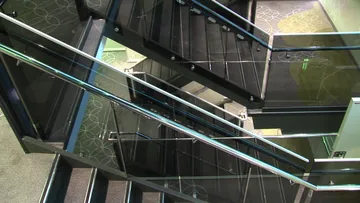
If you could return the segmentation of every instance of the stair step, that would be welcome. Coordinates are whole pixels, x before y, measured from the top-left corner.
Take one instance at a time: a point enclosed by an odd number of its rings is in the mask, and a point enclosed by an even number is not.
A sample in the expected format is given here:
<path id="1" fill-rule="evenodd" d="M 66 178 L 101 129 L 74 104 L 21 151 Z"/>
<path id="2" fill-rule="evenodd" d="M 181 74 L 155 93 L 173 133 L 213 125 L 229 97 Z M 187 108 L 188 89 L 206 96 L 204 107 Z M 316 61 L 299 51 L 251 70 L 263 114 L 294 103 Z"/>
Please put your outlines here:
<path id="1" fill-rule="evenodd" d="M 206 19 L 204 16 L 200 15 L 194 15 L 192 12 L 190 15 L 190 54 L 190 62 L 192 62 L 196 63 L 200 66 L 205 69 L 210 70 L 208 60 L 209 62 L 206 34 L 205 29 L 206 31 Z"/>
<path id="2" fill-rule="evenodd" d="M 89 182 L 91 172 L 91 168 L 73 168 L 70 177 L 65 197 L 64 202 L 75 203 L 80 203 L 84 202 L 87 186 Z"/>
<path id="3" fill-rule="evenodd" d="M 212 23 L 211 21 L 207 21 L 206 24 L 206 29 L 205 31 L 207 36 L 208 54 L 208 60 L 211 61 L 210 64 L 210 70 L 215 74 L 222 78 L 225 78 L 225 73 L 226 71 L 225 66 L 223 45 L 222 38 L 221 29 L 219 25 L 217 24 Z"/>
<path id="4" fill-rule="evenodd" d="M 247 91 L 255 95 L 255 96 L 259 96 L 260 92 L 258 83 L 258 79 L 256 69 L 254 64 L 253 63 L 253 59 L 250 53 L 251 52 L 248 41 L 237 41 L 237 46 L 239 54 L 240 61 L 242 61 L 242 70 L 243 78 L 245 78 L 245 86 Z"/>
<path id="5" fill-rule="evenodd" d="M 56 173 L 51 173 L 50 177 L 52 180 L 47 187 L 51 188 L 45 191 L 41 201 L 45 203 L 45 202 L 54 203 L 60 202 L 73 203 L 81 203 L 85 201 L 87 193 L 87 189 L 90 182 L 91 176 L 91 168 L 73 168 L 66 160 L 59 156 L 58 155 L 54 160 L 56 167 L 52 170 Z"/>
<path id="6" fill-rule="evenodd" d="M 142 201 L 142 203 L 160 203 L 161 199 L 161 193 L 157 192 L 143 192 Z"/>
<path id="7" fill-rule="evenodd" d="M 92 170 L 96 171 L 95 178 L 93 185 L 94 185 L 90 192 L 91 194 L 90 201 L 88 202 L 93 203 L 103 202 L 106 203 L 125 203 L 126 197 L 127 187 L 128 181 L 116 180 L 110 180 L 108 179 L 104 176 L 95 168 Z"/>

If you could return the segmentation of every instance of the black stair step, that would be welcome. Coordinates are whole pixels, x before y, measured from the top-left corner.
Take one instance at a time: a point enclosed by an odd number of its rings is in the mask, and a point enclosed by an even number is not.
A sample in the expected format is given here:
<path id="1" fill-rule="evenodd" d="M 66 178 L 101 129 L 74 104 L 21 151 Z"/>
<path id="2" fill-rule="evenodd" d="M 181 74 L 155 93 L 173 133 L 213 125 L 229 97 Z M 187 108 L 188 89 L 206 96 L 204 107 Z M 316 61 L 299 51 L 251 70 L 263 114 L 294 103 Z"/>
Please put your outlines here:
<path id="1" fill-rule="evenodd" d="M 131 14 L 130 19 L 128 26 L 129 29 L 134 31 L 144 37 L 145 29 L 145 25 L 144 27 L 145 21 L 144 23 L 143 6 L 143 1 L 141 0 L 133 0 L 134 2 L 133 9 Z"/>
<path id="2" fill-rule="evenodd" d="M 179 3 L 175 3 L 174 7 L 172 25 L 172 31 L 171 48 L 172 50 L 184 58 L 189 58 L 189 47 L 190 49 L 189 40 L 189 30 L 190 10 L 188 6 L 183 6 Z"/>
<path id="3" fill-rule="evenodd" d="M 229 154 L 219 150 L 217 150 L 217 160 L 218 165 L 221 169 L 222 170 L 219 169 L 220 176 L 221 175 L 240 175 L 241 173 L 240 166 L 239 162 L 242 160 L 239 160 L 233 156 Z M 236 141 L 230 140 L 222 140 L 218 142 L 220 142 L 234 149 L 236 149 Z"/>
<path id="4" fill-rule="evenodd" d="M 169 49 L 171 45 L 171 36 L 172 22 L 173 10 L 176 3 L 174 2 L 176 1 L 172 1 L 164 0 L 166 1 L 162 1 L 161 20 L 162 21 L 155 22 L 153 22 L 157 24 L 155 25 L 161 27 L 157 30 L 161 31 L 159 33 L 159 41 L 160 45 L 164 47 Z"/>
<path id="5" fill-rule="evenodd" d="M 183 35 L 182 30 L 182 21 L 187 19 L 182 19 L 182 14 L 181 12 L 182 6 L 178 5 L 178 3 L 175 3 L 173 13 L 172 22 L 172 26 L 171 35 L 172 33 L 171 40 L 171 50 L 172 50 L 177 53 L 177 54 L 182 55 L 182 50 L 183 46 L 182 35 Z"/>
<path id="6" fill-rule="evenodd" d="M 194 146 L 194 157 L 196 157 L 195 162 L 195 176 L 216 176 L 217 174 L 217 168 L 216 149 L 213 147 L 198 141 L 193 144 Z"/>
<path id="7" fill-rule="evenodd" d="M 116 116 L 116 119 L 113 119 L 112 121 L 117 123 L 120 132 L 136 132 L 138 128 L 138 123 L 140 118 L 138 114 L 135 114 L 135 113 L 120 106 L 116 105 L 113 106 L 114 110 L 110 116 L 115 116 L 113 115 L 115 112 Z"/>
<path id="8" fill-rule="evenodd" d="M 133 169 L 130 173 L 136 176 L 146 176 L 152 174 L 158 174 L 158 176 L 164 173 L 163 170 L 162 163 L 163 165 L 162 158 L 162 154 L 164 146 L 162 143 L 149 140 L 139 140 L 137 141 L 136 142 L 136 149 L 135 155 L 133 160 L 127 162 L 126 165 L 134 165 L 134 167 L 137 167 L 136 171 L 134 170 Z M 139 166 L 143 168 L 140 170 Z M 149 174 L 146 173 L 148 172 Z"/>
<path id="9" fill-rule="evenodd" d="M 123 0 L 120 5 L 119 10 L 117 17 L 116 22 L 123 27 L 129 26 L 128 25 L 130 21 L 135 3 L 135 0 Z"/>
<path id="10" fill-rule="evenodd" d="M 173 150 L 173 156 L 175 156 L 175 161 L 176 171 L 178 175 L 183 176 L 192 176 L 194 173 L 194 159 L 192 154 L 193 146 L 193 142 L 194 141 L 190 140 L 183 141 L 185 140 L 176 142 L 176 148 L 174 152 Z"/>
<path id="11" fill-rule="evenodd" d="M 163 125 L 156 121 L 155 120 L 144 117 L 140 117 L 138 128 L 135 132 L 139 132 L 153 139 L 156 138 L 160 138 L 164 127 Z"/>
<path id="12" fill-rule="evenodd" d="M 214 135 L 216 136 L 223 137 L 236 136 L 237 134 L 234 128 L 218 120 L 214 120 L 214 124 L 219 128 L 219 131 Z M 214 111 L 215 115 L 219 116 L 220 118 L 225 119 L 225 113 L 222 111 L 216 108 Z"/>
<path id="13" fill-rule="evenodd" d="M 282 183 L 280 177 L 275 175 L 268 171 L 262 169 L 258 169 L 259 173 L 261 182 L 263 189 L 263 194 L 269 203 L 274 203 L 278 202 L 280 203 L 284 201 Z M 278 161 L 272 157 L 271 157 L 260 152 L 256 152 L 255 157 L 260 160 L 271 165 L 276 167 L 278 165 Z M 273 151 L 272 147 L 260 141 L 256 142 L 258 144 L 271 151 Z"/>
<path id="14" fill-rule="evenodd" d="M 143 18 L 144 34 L 145 38 L 150 38 L 152 29 L 152 23 L 156 22 L 154 20 L 153 22 L 153 17 L 155 17 L 156 7 L 157 0 L 145 0 L 147 1 L 142 1 L 142 15 L 141 17 Z"/>
<path id="15" fill-rule="evenodd" d="M 151 61 L 151 68 L 152 66 L 150 74 L 158 78 L 162 78 L 161 75 L 161 64 L 158 63 L 154 61 Z"/>
<path id="16" fill-rule="evenodd" d="M 237 1 L 239 0 L 231 1 L 229 0 L 229 1 L 226 6 L 232 10 L 233 11 L 245 18 L 247 18 L 247 16 L 243 14 L 248 14 L 249 11 L 248 10 L 249 6 L 248 5 L 250 1 Z M 244 24 L 241 26 L 245 26 L 246 25 L 245 21 Z"/>
<path id="17" fill-rule="evenodd" d="M 237 40 L 236 44 L 238 49 L 239 55 L 240 60 L 242 64 L 242 68 L 245 80 L 246 90 L 256 96 L 260 95 L 260 89 L 258 82 L 258 78 L 254 62 L 250 52 L 251 52 L 249 43 L 250 42 L 246 41 Z"/>
<path id="18" fill-rule="evenodd" d="M 226 65 L 227 65 L 228 80 L 245 89 L 246 89 L 245 77 L 244 76 L 243 65 L 240 60 L 238 50 L 236 44 L 237 39 L 236 38 L 234 34 L 235 33 L 224 31 L 226 32 L 222 32 L 223 40 L 223 44 L 225 52 L 225 60 L 227 61 Z"/>
<path id="19" fill-rule="evenodd" d="M 204 16 L 200 15 L 195 15 L 192 11 L 190 14 L 190 62 L 192 62 L 196 63 L 200 66 L 208 70 L 210 70 L 208 60 L 209 62 L 206 34 L 205 29 L 206 31 L 206 19 Z"/>
<path id="20" fill-rule="evenodd" d="M 214 22 L 211 22 L 208 17 L 207 19 L 206 26 L 206 31 L 205 29 L 208 48 L 208 58 L 210 61 L 210 70 L 215 74 L 222 78 L 225 78 L 226 74 L 225 64 L 224 57 L 224 52 L 222 39 L 221 30 L 220 26 Z"/>

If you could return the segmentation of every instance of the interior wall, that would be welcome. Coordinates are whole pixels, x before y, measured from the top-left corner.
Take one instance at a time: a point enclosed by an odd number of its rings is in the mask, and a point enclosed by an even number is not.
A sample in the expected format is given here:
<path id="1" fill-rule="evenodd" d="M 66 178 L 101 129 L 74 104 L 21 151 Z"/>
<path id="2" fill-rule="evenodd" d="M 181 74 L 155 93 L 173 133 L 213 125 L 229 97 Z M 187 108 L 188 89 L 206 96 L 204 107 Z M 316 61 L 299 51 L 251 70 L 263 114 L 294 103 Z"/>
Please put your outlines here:
<path id="1" fill-rule="evenodd" d="M 319 0 L 329 17 L 338 32 L 360 32 L 360 22 L 358 19 L 360 16 L 360 0 Z M 357 64 L 360 64 L 360 51 L 359 50 L 355 51 L 351 51 Z M 353 39 L 347 39 L 343 37 L 344 42 L 348 45 L 354 45 Z M 356 44 L 360 44 L 358 41 Z"/>

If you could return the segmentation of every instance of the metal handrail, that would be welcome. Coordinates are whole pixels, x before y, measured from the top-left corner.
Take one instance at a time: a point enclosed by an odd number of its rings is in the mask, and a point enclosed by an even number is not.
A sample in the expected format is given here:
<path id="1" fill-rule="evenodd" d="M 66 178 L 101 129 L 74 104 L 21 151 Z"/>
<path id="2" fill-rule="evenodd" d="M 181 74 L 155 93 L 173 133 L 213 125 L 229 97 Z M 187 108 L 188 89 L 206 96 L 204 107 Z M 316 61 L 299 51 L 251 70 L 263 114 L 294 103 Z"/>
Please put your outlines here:
<path id="1" fill-rule="evenodd" d="M 205 110 L 200 108 L 165 91 L 138 78 L 132 75 L 125 72 L 121 71 L 114 67 L 88 54 L 65 43 L 38 30 L 34 28 L 4 14 L 0 12 L 0 17 L 21 27 L 40 36 L 53 42 L 86 58 L 122 74 L 122 75 L 135 81 L 156 91 L 168 97 L 202 113 L 214 119 L 234 128 L 267 144 L 277 149 L 286 153 L 303 161 L 308 163 L 309 161 L 308 159 L 298 154 L 279 145 L 267 140 L 260 136 L 236 125 Z"/>
<path id="2" fill-rule="evenodd" d="M 49 74 L 89 92 L 105 98 L 118 104 L 132 111 L 156 120 L 165 125 L 189 136 L 235 157 L 241 159 L 261 168 L 294 182 L 295 183 L 300 184 L 310 189 L 317 191 L 349 191 L 360 190 L 360 185 L 339 185 L 321 186 L 317 186 L 302 179 L 252 157 L 248 155 L 216 141 L 194 130 L 190 129 L 151 111 L 143 108 L 124 99 L 118 97 L 95 86 L 90 84 L 49 66 L 26 55 L 12 49 L 0 43 L 0 52 L 21 61 Z"/>
<path id="3" fill-rule="evenodd" d="M 253 23 L 249 21 L 247 21 L 249 20 L 245 18 L 240 15 L 227 7 L 224 5 L 215 0 L 210 0 L 213 2 L 218 6 L 229 12 L 238 18 L 244 21 L 248 24 L 261 31 L 262 31 L 262 32 L 267 34 L 266 31 L 265 31 L 259 27 L 257 26 Z"/>
<path id="4" fill-rule="evenodd" d="M 276 135 L 264 136 L 264 138 L 269 139 L 275 139 L 273 140 L 280 139 L 290 139 L 307 138 L 328 137 L 332 137 L 337 135 L 337 133 L 322 134 L 320 133 L 318 134 L 294 134 L 280 135 Z M 243 140 L 252 139 L 254 138 L 247 136 L 243 136 L 245 137 L 211 137 L 211 139 L 216 140 Z M 193 138 L 151 138 L 151 140 L 159 141 L 164 140 L 173 140 L 182 141 L 193 140 Z M 331 159 L 315 159 L 315 162 L 329 162 L 327 161 Z M 128 138 L 124 139 L 127 140 L 132 140 L 134 139 Z M 346 160 L 348 160 L 344 158 L 339 159 L 344 161 Z M 133 134 L 140 135 L 136 132 L 135 132 L 131 134 Z M 360 162 L 360 159 L 357 160 Z M 336 159 L 332 159 L 330 160 L 334 160 Z"/>
<path id="5" fill-rule="evenodd" d="M 177 90 L 182 92 L 182 93 L 186 94 L 203 102 L 210 106 L 219 110 L 236 118 L 242 121 L 246 120 L 245 119 L 240 117 L 239 116 L 232 113 L 212 103 L 197 96 L 189 92 L 185 91 L 180 88 L 173 85 L 168 82 L 154 76 L 148 73 L 144 72 L 129 72 L 129 73 L 134 75 L 135 74 L 143 74 L 153 78 L 154 79 L 160 81 L 160 82 L 165 84 Z"/>
<path id="6" fill-rule="evenodd" d="M 312 51 L 335 50 L 358 50 L 360 49 L 360 45 L 354 46 L 346 46 L 342 47 L 334 46 L 324 47 L 314 46 L 310 47 L 284 48 L 278 48 L 274 47 L 267 42 L 265 42 L 232 22 L 222 16 L 214 11 L 208 8 L 197 0 L 188 0 L 190 1 L 213 15 L 219 18 L 225 22 L 231 25 L 242 33 L 246 35 L 259 43 L 259 44 L 272 51 L 280 52 L 285 51 Z M 239 19 L 259 30 L 264 33 L 270 36 L 269 34 L 268 34 L 263 30 L 259 27 L 254 24 L 247 19 L 241 16 L 224 5 L 215 0 L 209 0 L 212 2 L 216 4 L 216 5 L 230 13 Z M 284 34 L 280 33 L 281 34 L 276 34 L 273 36 L 290 36 L 294 35 L 295 36 L 300 34 L 303 35 L 318 35 L 323 33 L 315 34 L 317 33 L 288 33 Z M 326 35 L 337 34 L 359 34 L 360 37 L 360 33 L 349 32 L 345 32 L 331 33 L 327 32 L 329 33 L 325 33 Z"/>
<path id="7" fill-rule="evenodd" d="M 322 163 L 337 162 L 360 162 L 360 158 L 317 158 L 319 159 L 314 159 L 314 162 Z"/>

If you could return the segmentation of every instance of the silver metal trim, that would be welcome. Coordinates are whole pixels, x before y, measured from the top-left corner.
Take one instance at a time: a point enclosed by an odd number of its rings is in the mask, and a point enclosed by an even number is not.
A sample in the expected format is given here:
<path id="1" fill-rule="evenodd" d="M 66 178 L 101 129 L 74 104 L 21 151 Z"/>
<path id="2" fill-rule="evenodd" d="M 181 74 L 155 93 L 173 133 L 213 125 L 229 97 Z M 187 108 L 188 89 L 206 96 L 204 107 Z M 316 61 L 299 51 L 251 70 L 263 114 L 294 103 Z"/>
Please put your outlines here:
<path id="1" fill-rule="evenodd" d="M 268 139 L 283 139 L 300 138 L 306 138 L 319 137 L 336 136 L 337 136 L 337 133 L 315 133 L 313 134 L 293 134 L 275 135 L 263 136 L 263 138 Z M 244 136 L 246 137 L 217 137 L 212 139 L 248 139 L 253 137 Z"/>
<path id="2" fill-rule="evenodd" d="M 247 202 L 246 201 L 247 194 L 250 180 L 251 176 L 250 178 L 251 174 L 251 171 L 252 169 L 250 166 L 248 176 L 246 182 L 245 191 L 244 192 L 243 203 Z"/>
<path id="3" fill-rule="evenodd" d="M 54 164 L 52 168 L 51 175 L 48 181 L 48 184 L 45 184 L 43 190 L 42 189 L 42 194 L 39 200 L 39 203 L 43 203 L 47 202 L 50 191 L 55 178 L 60 160 L 60 154 L 56 153 L 55 152 L 54 163 Z"/>
<path id="4" fill-rule="evenodd" d="M 274 33 L 273 36 L 292 36 L 309 35 L 338 35 L 345 34 L 343 35 L 350 34 L 359 34 L 360 36 L 360 32 L 318 32 L 314 33 Z"/>
<path id="5" fill-rule="evenodd" d="M 98 172 L 97 168 L 92 168 L 91 174 L 91 178 L 89 180 L 87 190 L 85 196 L 84 203 L 85 203 L 86 200 L 86 203 L 90 202 L 88 203 L 90 203 L 92 198 L 93 192 L 96 182 L 96 177 Z"/>
<path id="6" fill-rule="evenodd" d="M 360 189 L 360 185 L 334 185 L 328 186 L 324 185 L 326 186 L 317 186 L 315 190 L 316 191 L 359 191 Z"/>
<path id="7" fill-rule="evenodd" d="M 314 162 L 322 163 L 326 163 L 337 162 L 335 163 L 342 162 L 359 162 L 360 164 L 360 158 L 321 158 L 323 159 L 319 158 L 321 159 L 314 159 Z"/>
<path id="8" fill-rule="evenodd" d="M 324 137 L 337 136 L 337 134 L 335 133 L 332 133 L 328 134 L 304 134 L 284 135 L 278 135 L 268 136 L 264 136 L 265 139 L 286 139 L 301 138 L 305 138 Z M 216 140 L 236 140 L 251 139 L 253 138 L 248 136 L 246 137 L 211 137 L 211 139 Z M 180 141 L 193 140 L 193 138 L 153 138 L 152 141 L 163 141 L 167 140 L 169 141 L 173 140 Z M 124 141 L 128 141 L 137 140 L 137 137 L 133 138 L 135 139 L 127 138 L 121 139 Z M 108 139 L 108 141 L 116 141 L 116 139 Z M 128 133 L 136 136 L 136 132 L 132 133 Z"/>
<path id="9" fill-rule="evenodd" d="M 88 59 L 96 62 L 104 66 L 120 73 L 126 77 L 130 78 L 158 92 L 171 98 L 202 113 L 210 117 L 230 126 L 257 139 L 258 139 L 267 144 L 290 155 L 308 163 L 309 161 L 308 159 L 298 154 L 279 145 L 265 139 L 258 135 L 240 127 L 207 111 L 200 108 L 171 94 L 136 77 L 132 75 L 125 72 L 121 71 L 110 65 L 100 60 L 69 45 L 34 28 L 23 23 L 3 13 L 0 13 L 0 17 L 13 23 L 23 28 L 41 36 L 55 43 L 76 53 Z M 82 80 L 81 83 L 85 83 Z"/>

